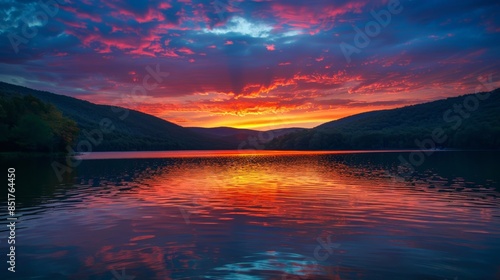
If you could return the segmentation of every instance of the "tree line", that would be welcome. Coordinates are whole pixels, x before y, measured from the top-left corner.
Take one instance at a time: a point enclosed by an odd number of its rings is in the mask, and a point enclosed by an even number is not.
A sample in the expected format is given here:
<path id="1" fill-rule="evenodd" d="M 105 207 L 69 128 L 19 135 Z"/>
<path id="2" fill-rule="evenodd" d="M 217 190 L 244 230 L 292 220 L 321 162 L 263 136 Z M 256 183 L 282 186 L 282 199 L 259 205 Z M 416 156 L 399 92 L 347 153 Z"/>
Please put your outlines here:
<path id="1" fill-rule="evenodd" d="M 64 116 L 54 105 L 43 102 L 39 99 L 30 95 L 25 96 L 16 96 L 10 97 L 4 96 L 0 96 L 0 151 L 5 152 L 48 152 L 55 153 L 66 152 L 66 147 L 73 144 L 78 136 L 79 130 L 76 122 Z"/>

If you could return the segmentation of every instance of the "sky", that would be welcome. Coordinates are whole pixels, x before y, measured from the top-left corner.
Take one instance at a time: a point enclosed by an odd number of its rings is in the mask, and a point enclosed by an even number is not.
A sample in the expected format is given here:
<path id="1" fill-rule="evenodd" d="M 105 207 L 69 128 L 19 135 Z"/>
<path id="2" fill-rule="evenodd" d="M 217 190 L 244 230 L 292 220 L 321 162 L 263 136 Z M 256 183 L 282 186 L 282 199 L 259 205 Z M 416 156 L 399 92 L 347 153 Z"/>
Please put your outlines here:
<path id="1" fill-rule="evenodd" d="M 264 130 L 285 127 L 313 127 L 325 122 L 362 112 L 400 107 L 480 91 L 490 90 L 500 86 L 500 5 L 498 1 L 474 0 L 444 0 L 428 1 L 402 0 L 356 1 L 336 0 L 209 0 L 138 1 L 134 0 L 66 0 L 20 1 L 0 0 L 0 81 L 70 96 L 100 104 L 118 105 L 148 113 L 183 126 L 255 128 Z M 489 85 L 484 84 L 485 77 L 489 77 Z"/>

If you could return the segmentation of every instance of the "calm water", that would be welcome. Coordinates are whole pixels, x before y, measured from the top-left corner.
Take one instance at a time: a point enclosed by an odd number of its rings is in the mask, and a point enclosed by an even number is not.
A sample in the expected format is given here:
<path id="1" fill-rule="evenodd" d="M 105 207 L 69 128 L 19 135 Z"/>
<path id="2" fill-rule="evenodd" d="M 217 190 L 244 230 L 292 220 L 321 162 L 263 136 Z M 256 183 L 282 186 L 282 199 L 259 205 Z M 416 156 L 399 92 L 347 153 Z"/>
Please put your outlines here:
<path id="1" fill-rule="evenodd" d="M 6 212 L 2 209 L 0 251 L 2 263 L 0 279 L 281 279 L 500 279 L 500 153 L 482 152 L 435 152 L 412 174 L 398 175 L 398 155 L 409 156 L 402 152 L 387 153 L 289 154 L 260 154 L 204 153 L 201 158 L 192 153 L 105 153 L 84 156 L 85 160 L 61 181 L 57 179 L 48 159 L 0 160 L 0 166 L 6 174 L 7 167 L 15 167 L 17 178 L 16 204 L 21 217 L 17 225 L 16 276 L 6 270 Z M 6 186 L 0 195 L 6 201 Z"/>

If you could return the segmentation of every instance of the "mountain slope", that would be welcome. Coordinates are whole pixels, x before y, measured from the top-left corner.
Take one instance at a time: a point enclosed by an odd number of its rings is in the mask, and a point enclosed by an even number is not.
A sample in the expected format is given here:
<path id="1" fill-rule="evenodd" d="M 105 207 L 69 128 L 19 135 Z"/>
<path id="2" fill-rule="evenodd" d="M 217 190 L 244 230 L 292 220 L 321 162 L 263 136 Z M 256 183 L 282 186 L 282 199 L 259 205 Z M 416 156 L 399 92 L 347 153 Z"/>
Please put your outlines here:
<path id="1" fill-rule="evenodd" d="M 320 150 L 353 149 L 418 149 L 418 143 L 425 139 L 432 139 L 433 132 L 437 129 L 446 140 L 433 143 L 439 148 L 480 149 L 500 149 L 500 88 L 491 92 L 488 98 L 484 100 L 480 100 L 473 94 L 439 100 L 427 103 L 389 110 L 376 111 L 359 114 L 323 124 L 315 128 L 277 138 L 272 141 L 267 145 L 267 149 Z"/>
<path id="2" fill-rule="evenodd" d="M 259 131 L 247 129 L 242 129 L 227 127 L 216 127 L 212 128 L 196 127 L 185 127 L 188 129 L 196 133 L 214 136 L 215 137 L 222 137 L 240 135 L 247 135 L 245 136 L 257 134 Z"/>
<path id="3" fill-rule="evenodd" d="M 270 141 L 275 138 L 288 134 L 304 130 L 304 128 L 286 128 L 263 131 L 244 129 L 240 129 L 228 127 L 203 128 L 201 127 L 188 127 L 188 129 L 196 133 L 202 134 L 212 139 L 221 141 L 227 144 L 227 149 L 237 149 L 243 146 L 252 145 L 248 142 L 256 143 L 258 147 Z"/>
<path id="4" fill-rule="evenodd" d="M 81 132 L 79 138 L 81 140 L 86 138 L 83 133 L 85 131 L 89 132 L 99 128 L 100 122 L 104 119 L 109 119 L 115 128 L 112 132 L 103 134 L 103 141 L 97 145 L 93 145 L 93 151 L 147 150 L 224 149 L 227 144 L 204 136 L 177 125 L 147 114 L 132 110 L 128 110 L 128 115 L 126 115 L 126 109 L 104 105 L 100 105 L 70 97 L 31 89 L 0 82 L 0 95 L 5 97 L 19 95 L 32 95 L 46 102 L 54 104 L 65 116 L 75 120 Z"/>

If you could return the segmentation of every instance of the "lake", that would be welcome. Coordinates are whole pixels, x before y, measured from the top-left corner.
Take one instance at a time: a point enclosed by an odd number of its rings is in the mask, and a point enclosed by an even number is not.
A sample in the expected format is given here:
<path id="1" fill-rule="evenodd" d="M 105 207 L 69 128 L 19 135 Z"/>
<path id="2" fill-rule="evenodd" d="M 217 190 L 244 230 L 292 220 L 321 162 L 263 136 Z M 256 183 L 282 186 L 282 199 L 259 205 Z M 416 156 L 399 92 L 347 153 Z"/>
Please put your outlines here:
<path id="1" fill-rule="evenodd" d="M 16 210 L 19 217 L 16 228 L 16 274 L 8 272 L 4 257 L 8 252 L 6 240 L 8 233 L 6 211 L 2 210 L 0 249 L 2 260 L 1 279 L 275 279 L 500 279 L 500 152 L 436 151 L 413 171 L 401 171 L 399 156 L 408 157 L 409 151 L 361 152 L 254 152 L 202 151 L 198 152 L 157 152 L 97 153 L 79 156 L 82 162 L 59 180 L 51 166 L 54 159 L 32 158 L 0 160 L 4 175 L 10 166 L 16 169 Z M 0 196 L 7 201 L 6 185 Z"/>

